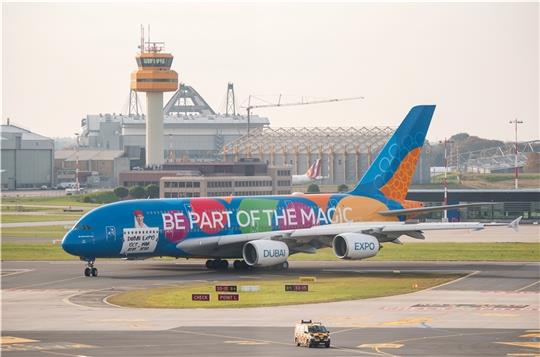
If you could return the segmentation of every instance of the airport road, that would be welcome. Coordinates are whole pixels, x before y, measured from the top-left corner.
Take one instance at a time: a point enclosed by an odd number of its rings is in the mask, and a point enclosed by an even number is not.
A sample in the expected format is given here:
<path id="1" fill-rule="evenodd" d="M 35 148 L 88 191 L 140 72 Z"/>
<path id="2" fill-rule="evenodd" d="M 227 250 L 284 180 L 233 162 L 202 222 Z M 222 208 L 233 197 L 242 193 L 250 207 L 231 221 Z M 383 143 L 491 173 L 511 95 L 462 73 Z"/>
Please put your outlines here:
<path id="1" fill-rule="evenodd" d="M 41 356 L 45 355 L 90 356 L 130 355 L 135 356 L 200 355 L 249 356 L 254 355 L 273 356 L 281 354 L 288 356 L 322 354 L 330 356 L 366 355 L 374 356 L 405 355 L 511 355 L 532 356 L 539 353 L 540 323 L 540 263 L 362 262 L 291 262 L 290 272 L 255 271 L 249 272 L 221 272 L 207 271 L 200 261 L 99 261 L 100 278 L 82 277 L 83 262 L 2 262 L 2 335 L 16 337 L 2 344 L 2 351 L 8 355 Z M 207 281 L 212 284 L 220 280 L 241 279 L 246 281 L 278 275 L 297 276 L 341 272 L 354 272 L 360 274 L 371 272 L 456 272 L 468 274 L 465 278 L 439 287 L 410 294 L 372 299 L 294 306 L 240 309 L 131 309 L 114 307 L 103 302 L 107 296 L 122 290 L 184 283 L 192 281 Z M 293 324 L 304 317 L 323 321 L 332 329 L 335 348 L 313 350 L 291 346 Z"/>

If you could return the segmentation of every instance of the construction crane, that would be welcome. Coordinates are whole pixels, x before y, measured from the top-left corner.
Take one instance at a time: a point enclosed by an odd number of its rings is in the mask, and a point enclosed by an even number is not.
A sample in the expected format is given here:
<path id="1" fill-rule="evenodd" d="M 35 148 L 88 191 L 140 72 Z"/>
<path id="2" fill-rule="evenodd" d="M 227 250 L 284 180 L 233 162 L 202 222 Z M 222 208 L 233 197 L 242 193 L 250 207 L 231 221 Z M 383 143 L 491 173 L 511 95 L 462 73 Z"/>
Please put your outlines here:
<path id="1" fill-rule="evenodd" d="M 264 108 L 280 107 L 291 106 L 295 106 L 306 105 L 327 103 L 332 102 L 336 102 L 356 100 L 364 99 L 364 97 L 357 97 L 339 98 L 325 99 L 321 100 L 305 101 L 286 103 L 281 103 L 281 95 L 280 95 L 277 103 L 273 103 L 256 105 L 251 105 L 251 94 L 248 98 L 248 105 L 241 107 L 246 109 L 247 113 L 247 135 L 249 138 L 250 132 L 250 124 L 251 110 L 255 109 Z"/>

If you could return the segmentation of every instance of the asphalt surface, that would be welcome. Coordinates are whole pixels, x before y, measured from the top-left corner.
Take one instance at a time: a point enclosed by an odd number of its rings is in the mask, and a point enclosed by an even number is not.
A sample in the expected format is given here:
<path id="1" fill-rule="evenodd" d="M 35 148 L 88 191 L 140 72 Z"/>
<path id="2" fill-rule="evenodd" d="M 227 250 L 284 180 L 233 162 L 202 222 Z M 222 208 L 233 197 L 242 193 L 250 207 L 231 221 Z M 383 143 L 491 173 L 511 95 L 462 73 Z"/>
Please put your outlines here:
<path id="1" fill-rule="evenodd" d="M 206 270 L 201 261 L 170 260 L 166 261 L 98 261 L 99 278 L 82 277 L 83 262 L 2 262 L 2 353 L 8 356 L 171 356 L 175 355 L 192 356 L 300 356 L 307 355 L 344 356 L 357 355 L 380 356 L 534 356 L 540 353 L 540 319 L 538 313 L 540 305 L 540 263 L 360 262 L 292 262 L 288 272 L 266 270 L 245 272 L 218 272 Z M 249 280 L 283 275 L 288 276 L 335 274 L 342 274 L 446 272 L 467 274 L 463 279 L 435 288 L 406 295 L 354 301 L 265 308 L 237 309 L 196 309 L 182 310 L 117 308 L 106 303 L 107 296 L 124 290 L 200 281 L 217 282 L 230 279 Z M 311 318 L 323 321 L 332 330 L 332 347 L 312 349 L 293 346 L 293 324 L 302 318 Z"/>
<path id="2" fill-rule="evenodd" d="M 534 356 L 536 343 L 538 334 L 523 330 L 437 329 L 404 328 L 396 329 L 347 328 L 331 330 L 331 348 L 319 347 L 315 348 L 297 347 L 292 341 L 293 329 L 272 327 L 250 328 L 241 327 L 219 328 L 209 327 L 181 328 L 157 332 L 137 332 L 133 333 L 92 331 L 91 333 L 67 331 L 51 332 L 5 332 L 5 335 L 12 335 L 35 341 L 31 342 L 2 345 L 2 352 L 8 356 L 32 356 L 41 357 L 46 355 L 73 356 L 278 356 L 438 356 Z"/>

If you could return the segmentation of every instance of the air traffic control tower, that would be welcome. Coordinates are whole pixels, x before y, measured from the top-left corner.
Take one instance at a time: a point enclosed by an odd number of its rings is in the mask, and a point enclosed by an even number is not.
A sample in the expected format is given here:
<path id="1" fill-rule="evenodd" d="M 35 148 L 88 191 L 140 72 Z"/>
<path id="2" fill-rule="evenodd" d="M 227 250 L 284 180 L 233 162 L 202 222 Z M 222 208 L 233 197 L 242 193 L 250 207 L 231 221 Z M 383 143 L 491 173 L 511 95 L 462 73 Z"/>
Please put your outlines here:
<path id="1" fill-rule="evenodd" d="M 178 87 L 178 73 L 170 69 L 174 57 L 169 53 L 163 52 L 164 48 L 164 42 L 155 42 L 145 41 L 144 36 L 144 31 L 141 35 L 140 52 L 136 57 L 138 70 L 131 72 L 131 88 L 138 92 L 146 92 L 147 105 L 146 126 L 146 167 L 161 166 L 164 161 L 163 132 L 163 92 L 170 91 L 176 91 Z"/>

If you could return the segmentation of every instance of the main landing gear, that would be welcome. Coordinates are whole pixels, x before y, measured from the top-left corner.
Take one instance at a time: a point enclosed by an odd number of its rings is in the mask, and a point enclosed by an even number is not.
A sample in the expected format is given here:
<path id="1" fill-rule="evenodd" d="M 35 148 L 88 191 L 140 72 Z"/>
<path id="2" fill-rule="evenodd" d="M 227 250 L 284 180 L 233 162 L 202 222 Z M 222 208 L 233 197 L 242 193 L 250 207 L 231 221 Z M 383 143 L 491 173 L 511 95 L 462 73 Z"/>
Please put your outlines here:
<path id="1" fill-rule="evenodd" d="M 243 260 L 235 260 L 233 264 L 235 270 L 247 270 L 251 267 Z"/>
<path id="2" fill-rule="evenodd" d="M 94 264 L 95 260 L 87 260 L 87 265 L 84 271 L 84 275 L 87 277 L 93 276 L 91 277 L 96 277 L 98 276 L 98 272 L 97 268 L 94 267 Z"/>
<path id="3" fill-rule="evenodd" d="M 211 259 L 206 261 L 206 266 L 208 269 L 217 270 L 227 270 L 229 266 L 229 262 L 227 260 L 221 259 Z M 246 270 L 250 268 L 249 265 L 242 260 L 235 260 L 233 264 L 234 269 L 237 270 Z"/>
<path id="4" fill-rule="evenodd" d="M 229 262 L 227 260 L 217 259 L 214 260 L 212 259 L 206 261 L 206 266 L 208 269 L 219 270 L 227 270 L 229 266 Z"/>

